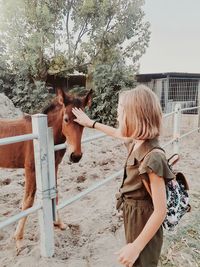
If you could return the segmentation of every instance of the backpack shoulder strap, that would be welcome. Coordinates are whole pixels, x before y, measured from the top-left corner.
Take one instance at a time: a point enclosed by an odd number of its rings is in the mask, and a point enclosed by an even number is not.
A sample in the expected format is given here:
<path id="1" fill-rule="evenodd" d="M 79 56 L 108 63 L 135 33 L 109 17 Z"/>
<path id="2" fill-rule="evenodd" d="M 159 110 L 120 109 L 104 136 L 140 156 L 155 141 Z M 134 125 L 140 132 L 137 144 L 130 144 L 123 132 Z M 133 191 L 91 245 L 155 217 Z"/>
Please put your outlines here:
<path id="1" fill-rule="evenodd" d="M 149 150 L 143 158 L 141 162 L 145 159 L 145 157 L 153 151 L 158 151 L 163 153 L 164 154 L 165 154 L 165 150 L 160 147 L 153 147 L 150 151 Z M 145 188 L 151 197 L 152 199 L 152 195 L 150 186 L 148 182 L 144 179 L 142 179 L 142 183 L 144 184 Z"/>
<path id="2" fill-rule="evenodd" d="M 145 159 L 145 157 L 153 151 L 163 152 L 161 153 L 165 154 L 165 150 L 162 148 L 158 146 L 159 147 L 154 147 L 145 154 L 140 163 Z"/>
<path id="3" fill-rule="evenodd" d="M 180 158 L 178 154 L 174 154 L 167 160 L 170 167 L 171 167 L 176 163 L 178 162 Z"/>

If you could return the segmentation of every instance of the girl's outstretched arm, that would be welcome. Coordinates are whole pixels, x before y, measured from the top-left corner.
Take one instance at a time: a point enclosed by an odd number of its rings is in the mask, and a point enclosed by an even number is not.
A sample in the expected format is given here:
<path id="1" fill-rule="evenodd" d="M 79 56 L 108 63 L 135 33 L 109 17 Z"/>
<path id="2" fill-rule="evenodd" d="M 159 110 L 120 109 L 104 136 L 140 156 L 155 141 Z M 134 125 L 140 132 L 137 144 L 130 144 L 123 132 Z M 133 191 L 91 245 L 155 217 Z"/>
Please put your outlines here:
<path id="1" fill-rule="evenodd" d="M 95 124 L 95 129 L 96 129 L 106 134 L 107 135 L 124 140 L 125 141 L 127 141 L 131 139 L 123 136 L 122 137 L 120 130 L 116 128 L 108 126 L 104 124 L 97 122 Z M 87 127 L 92 128 L 93 124 L 95 121 L 90 119 L 82 110 L 77 108 L 73 108 L 72 111 L 73 113 L 76 117 L 77 118 L 73 120 L 75 121 L 81 125 L 85 127 Z"/>
<path id="2" fill-rule="evenodd" d="M 130 243 L 123 247 L 117 254 L 119 254 L 119 258 L 118 259 L 120 263 L 126 266 L 131 267 L 138 257 L 140 253 L 156 233 L 160 227 L 166 216 L 166 192 L 164 180 L 163 178 L 158 176 L 153 172 L 152 171 L 149 175 L 150 183 L 151 187 L 152 199 L 154 208 L 153 212 L 142 231 L 135 241 L 132 243 Z"/>

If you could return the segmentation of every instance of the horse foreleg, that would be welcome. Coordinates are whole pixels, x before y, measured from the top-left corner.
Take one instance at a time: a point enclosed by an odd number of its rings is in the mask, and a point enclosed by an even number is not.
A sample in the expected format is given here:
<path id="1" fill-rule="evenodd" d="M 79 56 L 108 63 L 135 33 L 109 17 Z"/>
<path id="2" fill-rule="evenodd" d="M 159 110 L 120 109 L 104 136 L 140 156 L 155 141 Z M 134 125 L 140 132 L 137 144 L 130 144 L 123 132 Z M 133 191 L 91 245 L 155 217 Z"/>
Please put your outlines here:
<path id="1" fill-rule="evenodd" d="M 58 210 L 56 216 L 56 221 L 54 221 L 54 226 L 58 227 L 59 229 L 64 230 L 68 227 L 67 226 L 64 222 L 63 224 L 62 218 L 61 220 Z M 58 169 L 58 165 L 57 163 L 55 168 L 56 180 L 56 188 L 57 186 L 57 175 Z M 56 205 L 58 205 L 58 192 L 57 190 L 56 197 Z"/>
<path id="2" fill-rule="evenodd" d="M 33 168 L 26 168 L 25 171 L 25 187 L 23 199 L 22 204 L 22 210 L 25 210 L 31 207 L 32 207 L 34 200 L 35 193 L 36 191 L 36 187 L 35 174 L 34 170 L 31 169 Z M 28 217 L 23 217 L 25 218 L 20 219 L 17 226 L 14 236 L 17 245 L 18 247 L 18 241 L 22 239 L 23 239 L 24 233 L 24 229 L 27 218 Z"/>
<path id="3" fill-rule="evenodd" d="M 60 217 L 58 210 L 56 213 L 57 213 L 56 216 L 56 221 L 54 221 L 54 226 L 60 228 L 58 229 L 64 230 L 68 227 L 67 226 L 62 220 Z M 56 205 L 58 205 L 58 194 L 57 192 L 56 201 Z"/>

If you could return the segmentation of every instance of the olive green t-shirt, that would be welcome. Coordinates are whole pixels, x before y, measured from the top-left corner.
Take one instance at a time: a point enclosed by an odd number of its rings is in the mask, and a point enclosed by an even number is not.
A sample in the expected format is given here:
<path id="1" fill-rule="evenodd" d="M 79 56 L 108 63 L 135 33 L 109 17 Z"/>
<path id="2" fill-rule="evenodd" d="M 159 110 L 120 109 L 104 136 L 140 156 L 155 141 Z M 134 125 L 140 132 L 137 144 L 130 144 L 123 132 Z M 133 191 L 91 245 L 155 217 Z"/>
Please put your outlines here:
<path id="1" fill-rule="evenodd" d="M 164 179 L 166 182 L 174 178 L 174 174 L 169 167 L 165 154 L 161 149 L 155 149 L 160 147 L 159 142 L 157 138 L 153 139 L 149 139 L 144 141 L 138 148 L 134 150 L 134 141 L 129 147 L 129 155 L 126 162 L 125 171 L 125 175 L 122 187 L 120 188 L 120 192 L 124 194 L 127 198 L 141 199 L 145 199 L 150 197 L 144 186 L 142 179 L 146 179 L 149 183 L 148 173 L 153 172 Z"/>

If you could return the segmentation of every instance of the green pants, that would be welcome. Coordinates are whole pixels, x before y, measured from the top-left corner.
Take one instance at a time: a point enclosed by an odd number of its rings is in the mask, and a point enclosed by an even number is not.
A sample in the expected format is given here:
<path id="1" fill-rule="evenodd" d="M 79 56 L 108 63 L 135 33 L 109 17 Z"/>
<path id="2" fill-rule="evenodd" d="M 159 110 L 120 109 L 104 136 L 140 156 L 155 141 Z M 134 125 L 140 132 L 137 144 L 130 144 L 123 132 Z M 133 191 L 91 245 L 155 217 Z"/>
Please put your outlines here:
<path id="1" fill-rule="evenodd" d="M 125 234 L 127 243 L 133 242 L 138 236 L 141 232 L 153 211 L 153 206 L 150 200 L 142 200 L 124 199 L 123 211 Z M 157 267 L 163 241 L 163 232 L 162 225 L 154 236 L 145 247 L 132 267 Z"/>

